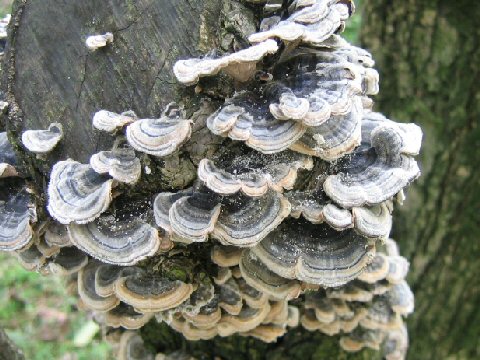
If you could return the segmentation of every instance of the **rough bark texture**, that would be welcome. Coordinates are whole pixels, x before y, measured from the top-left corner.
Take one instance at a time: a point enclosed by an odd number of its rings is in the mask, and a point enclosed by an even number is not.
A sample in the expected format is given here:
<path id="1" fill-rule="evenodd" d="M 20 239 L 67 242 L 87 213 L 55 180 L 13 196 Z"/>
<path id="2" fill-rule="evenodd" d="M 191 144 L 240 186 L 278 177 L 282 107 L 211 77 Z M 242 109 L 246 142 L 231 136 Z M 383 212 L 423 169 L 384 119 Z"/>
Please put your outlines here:
<path id="1" fill-rule="evenodd" d="M 22 352 L 18 349 L 8 337 L 4 330 L 0 328 L 0 360 L 23 360 L 24 356 Z"/>
<path id="2" fill-rule="evenodd" d="M 425 134 L 421 160 L 423 176 L 408 192 L 406 204 L 395 217 L 393 237 L 400 242 L 402 252 L 411 262 L 410 282 L 416 295 L 416 313 L 408 320 L 411 340 L 409 359 L 471 359 L 480 357 L 478 342 L 480 331 L 478 305 L 480 301 L 479 263 L 480 245 L 478 238 L 480 228 L 478 220 L 480 201 L 479 172 L 480 156 L 479 148 L 480 86 L 480 32 L 478 25 L 480 6 L 472 1 L 422 0 L 394 1 L 370 0 L 365 3 L 362 41 L 372 51 L 381 75 L 381 89 L 377 107 L 395 120 L 414 121 L 421 125 Z"/>
<path id="3" fill-rule="evenodd" d="M 39 1 L 15 1 L 13 23 L 7 49 L 9 56 L 7 69 L 9 102 L 15 105 L 10 114 L 10 132 L 46 128 L 51 122 L 60 122 L 64 125 L 65 137 L 61 144 L 49 158 L 49 165 L 61 158 L 69 157 L 85 163 L 96 149 L 108 149 L 110 137 L 93 130 L 91 122 L 94 113 L 101 109 L 120 112 L 130 109 L 135 111 L 140 118 L 159 116 L 165 105 L 183 95 L 183 88 L 174 79 L 172 67 L 176 59 L 197 56 L 215 48 L 221 51 L 231 47 L 234 39 L 240 44 L 243 40 L 241 30 L 249 31 L 254 24 L 253 12 L 244 8 L 240 3 L 222 0 L 208 1 L 193 0 L 187 1 L 160 0 L 62 1 L 55 0 Z M 88 35 L 103 34 L 108 31 L 114 34 L 113 44 L 92 53 L 84 44 Z M 36 164 L 44 173 L 46 168 Z M 235 18 L 234 13 L 243 15 Z"/>

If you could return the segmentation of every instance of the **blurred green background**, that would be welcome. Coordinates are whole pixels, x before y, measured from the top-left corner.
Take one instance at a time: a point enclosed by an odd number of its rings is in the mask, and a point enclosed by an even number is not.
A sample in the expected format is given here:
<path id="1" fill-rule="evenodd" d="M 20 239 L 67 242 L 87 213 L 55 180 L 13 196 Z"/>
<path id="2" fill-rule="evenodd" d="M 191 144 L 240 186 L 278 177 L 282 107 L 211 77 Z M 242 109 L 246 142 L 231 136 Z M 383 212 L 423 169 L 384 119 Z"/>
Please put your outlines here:
<path id="1" fill-rule="evenodd" d="M 63 360 L 113 359 L 112 351 L 108 344 L 102 342 L 101 335 L 89 316 L 77 308 L 76 299 L 66 293 L 65 284 L 60 278 L 53 276 L 45 276 L 25 270 L 14 257 L 0 253 L 0 324 L 11 338 L 24 352 L 27 359 L 38 360 L 56 359 Z M 351 43 L 356 43 L 358 39 L 358 31 L 361 24 L 360 7 L 361 1 L 357 0 L 357 13 L 349 20 L 344 35 Z M 1 17 L 10 12 L 11 6 L 11 0 L 0 0 L 0 13 Z"/>

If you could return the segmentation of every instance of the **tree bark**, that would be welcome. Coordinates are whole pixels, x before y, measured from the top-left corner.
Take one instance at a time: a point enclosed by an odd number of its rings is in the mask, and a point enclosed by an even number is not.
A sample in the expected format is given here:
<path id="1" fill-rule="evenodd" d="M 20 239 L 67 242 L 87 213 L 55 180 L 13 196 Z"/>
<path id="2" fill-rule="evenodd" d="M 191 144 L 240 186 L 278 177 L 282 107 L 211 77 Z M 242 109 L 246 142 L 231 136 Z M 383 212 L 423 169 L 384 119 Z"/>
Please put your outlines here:
<path id="1" fill-rule="evenodd" d="M 25 359 L 23 354 L 13 343 L 8 337 L 4 330 L 0 328 L 0 360 L 23 360 Z"/>
<path id="2" fill-rule="evenodd" d="M 393 1 L 367 0 L 364 9 L 362 39 L 364 46 L 372 51 L 381 75 L 381 88 L 376 107 L 395 120 L 414 121 L 422 127 L 425 134 L 421 160 L 423 176 L 408 192 L 406 204 L 398 213 L 394 222 L 393 237 L 399 241 L 403 255 L 411 261 L 409 281 L 416 295 L 416 311 L 409 321 L 410 346 L 409 359 L 468 359 L 479 358 L 480 314 L 477 307 L 480 302 L 479 261 L 480 248 L 478 215 L 480 207 L 479 167 L 480 161 L 478 120 L 480 116 L 480 69 L 477 64 L 480 59 L 480 32 L 477 21 L 480 14 L 480 6 L 470 1 L 422 0 Z"/>

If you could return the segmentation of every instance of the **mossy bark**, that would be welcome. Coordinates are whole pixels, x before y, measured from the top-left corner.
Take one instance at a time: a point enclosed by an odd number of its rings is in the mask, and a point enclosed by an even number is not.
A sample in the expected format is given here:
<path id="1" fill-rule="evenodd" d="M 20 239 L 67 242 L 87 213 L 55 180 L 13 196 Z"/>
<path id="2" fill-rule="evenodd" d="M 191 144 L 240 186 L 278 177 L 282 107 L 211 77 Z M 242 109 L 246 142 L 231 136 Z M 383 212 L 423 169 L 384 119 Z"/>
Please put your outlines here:
<path id="1" fill-rule="evenodd" d="M 406 205 L 395 214 L 393 237 L 400 242 L 402 252 L 411 262 L 409 281 L 415 293 L 417 309 L 408 322 L 411 341 L 409 359 L 472 359 L 480 357 L 478 342 L 480 335 L 480 283 L 478 275 L 480 271 L 479 211 L 480 197 L 480 152 L 479 147 L 480 131 L 478 120 L 480 116 L 480 29 L 478 25 L 480 5 L 473 1 L 423 0 L 389 1 L 380 0 L 365 1 L 362 38 L 364 46 L 372 51 L 381 75 L 381 88 L 376 107 L 395 120 L 414 121 L 422 127 L 425 134 L 421 158 L 422 178 L 408 191 Z"/>

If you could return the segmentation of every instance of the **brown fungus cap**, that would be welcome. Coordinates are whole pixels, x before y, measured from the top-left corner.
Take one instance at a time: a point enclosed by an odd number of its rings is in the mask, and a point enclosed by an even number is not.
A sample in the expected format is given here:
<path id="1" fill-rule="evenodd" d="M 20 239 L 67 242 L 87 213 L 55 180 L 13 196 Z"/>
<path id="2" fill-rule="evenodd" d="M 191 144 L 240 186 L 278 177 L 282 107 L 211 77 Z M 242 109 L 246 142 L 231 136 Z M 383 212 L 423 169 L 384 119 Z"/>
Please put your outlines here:
<path id="1" fill-rule="evenodd" d="M 229 314 L 234 315 L 238 315 L 242 309 L 243 305 L 241 293 L 238 285 L 235 279 L 231 278 L 225 284 L 219 285 L 219 305 L 223 310 Z"/>
<path id="2" fill-rule="evenodd" d="M 87 265 L 88 261 L 88 256 L 78 249 L 72 246 L 73 247 L 66 247 L 62 248 L 52 261 L 49 262 L 49 267 L 52 273 L 63 275 L 67 275 L 75 273 Z"/>
<path id="3" fill-rule="evenodd" d="M 95 274 L 100 264 L 99 262 L 91 261 L 86 266 L 79 271 L 78 278 L 78 292 L 80 297 L 83 302 L 89 309 L 103 312 L 108 311 L 117 306 L 120 302 L 114 294 L 107 297 L 103 297 L 96 293 L 95 286 Z"/>
<path id="4" fill-rule="evenodd" d="M 376 350 L 379 350 L 382 342 L 385 337 L 385 333 L 381 331 L 377 330 L 369 330 L 358 327 L 348 335 L 344 336 L 340 339 L 340 345 L 345 351 L 352 352 L 356 352 L 366 347 Z"/>
<path id="5" fill-rule="evenodd" d="M 47 208 L 51 216 L 63 224 L 68 224 L 72 222 L 83 224 L 93 221 L 95 219 L 108 208 L 112 199 L 112 194 L 113 180 L 109 179 L 98 174 L 88 165 L 84 165 L 72 160 L 67 160 L 56 163 L 53 167 L 48 188 L 48 203 Z"/>
<path id="6" fill-rule="evenodd" d="M 250 336 L 260 340 L 266 343 L 272 343 L 276 342 L 279 338 L 287 333 L 287 330 L 285 326 L 266 324 L 268 325 L 260 325 L 253 329 L 247 332 L 241 333 L 239 334 L 245 336 Z"/>
<path id="7" fill-rule="evenodd" d="M 295 280 L 286 279 L 269 270 L 251 250 L 244 250 L 240 264 L 240 269 L 245 282 L 257 290 L 270 296 L 271 299 L 278 300 L 290 300 L 298 297 L 301 291 L 301 287 L 299 282 Z"/>
<path id="8" fill-rule="evenodd" d="M 242 249 L 235 246 L 216 245 L 212 248 L 211 255 L 212 262 L 216 264 L 221 267 L 231 267 L 239 265 L 242 254 Z"/>
<path id="9" fill-rule="evenodd" d="M 365 270 L 358 278 L 360 280 L 370 284 L 373 284 L 381 280 L 385 279 L 388 273 L 389 269 L 389 261 L 386 255 L 382 253 L 378 252 L 375 256 L 370 264 L 368 264 Z"/>
<path id="10" fill-rule="evenodd" d="M 54 221 L 49 223 L 44 234 L 44 238 L 46 243 L 51 246 L 64 247 L 72 245 L 68 234 L 67 227 Z"/>
<path id="11" fill-rule="evenodd" d="M 106 264 L 102 264 L 97 267 L 95 274 L 95 292 L 99 295 L 103 297 L 108 297 L 115 294 L 115 283 L 119 278 L 134 274 L 143 272 L 142 268 L 134 267 L 135 266 L 124 267 L 113 265 Z"/>
<path id="12" fill-rule="evenodd" d="M 26 270 L 33 271 L 40 271 L 43 267 L 47 261 L 46 256 L 41 252 L 39 250 L 36 245 L 32 244 L 31 246 L 26 249 L 24 249 L 15 252 L 15 254 L 20 263 Z"/>
<path id="13" fill-rule="evenodd" d="M 148 313 L 164 311 L 178 306 L 188 299 L 193 291 L 193 286 L 182 282 L 178 280 L 170 280 L 161 276 L 143 273 L 139 274 L 131 275 L 118 279 L 115 284 L 115 291 L 118 298 L 122 301 L 134 307 L 136 311 L 143 313 Z"/>
<path id="14" fill-rule="evenodd" d="M 112 327 L 116 328 L 121 327 L 126 329 L 133 330 L 138 329 L 144 326 L 154 315 L 150 313 L 144 314 L 136 312 L 133 307 L 124 303 L 120 302 L 118 306 L 105 313 L 105 324 Z"/>
<path id="15" fill-rule="evenodd" d="M 244 332 L 252 330 L 261 324 L 264 320 L 270 311 L 270 307 L 268 303 L 264 307 L 257 309 L 244 306 L 239 314 L 235 316 L 236 315 L 225 314 L 222 318 L 218 325 L 218 334 L 223 337 L 231 335 L 238 332 Z"/>

